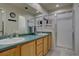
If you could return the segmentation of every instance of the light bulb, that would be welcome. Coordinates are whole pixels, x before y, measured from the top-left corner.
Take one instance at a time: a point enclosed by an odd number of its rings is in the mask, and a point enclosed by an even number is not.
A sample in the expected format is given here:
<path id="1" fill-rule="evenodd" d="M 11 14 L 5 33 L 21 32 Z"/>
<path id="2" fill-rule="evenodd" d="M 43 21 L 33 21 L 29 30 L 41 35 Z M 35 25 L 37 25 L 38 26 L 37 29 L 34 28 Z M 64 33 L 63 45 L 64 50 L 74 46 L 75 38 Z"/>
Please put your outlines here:
<path id="1" fill-rule="evenodd" d="M 54 15 L 56 16 L 56 12 Z"/>
<path id="2" fill-rule="evenodd" d="M 59 7 L 59 4 L 57 4 L 56 7 Z"/>

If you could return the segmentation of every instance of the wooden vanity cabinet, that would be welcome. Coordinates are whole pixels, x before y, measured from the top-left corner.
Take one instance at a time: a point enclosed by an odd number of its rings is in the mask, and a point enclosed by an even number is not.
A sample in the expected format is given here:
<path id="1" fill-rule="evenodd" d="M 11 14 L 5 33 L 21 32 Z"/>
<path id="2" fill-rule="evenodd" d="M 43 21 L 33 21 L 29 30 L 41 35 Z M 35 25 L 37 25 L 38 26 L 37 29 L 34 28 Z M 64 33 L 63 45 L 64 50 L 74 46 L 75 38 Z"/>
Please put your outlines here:
<path id="1" fill-rule="evenodd" d="M 31 42 L 26 43 L 21 46 L 21 56 L 35 56 L 35 41 L 31 41 Z"/>
<path id="2" fill-rule="evenodd" d="M 10 49 L 2 52 L 0 52 L 0 56 L 41 56 L 46 55 L 51 48 L 53 44 L 52 39 L 52 35 L 50 34 L 46 36 L 45 36 L 33 41 L 27 42 L 23 44 Z"/>
<path id="3" fill-rule="evenodd" d="M 0 56 L 19 56 L 20 54 L 20 52 L 19 47 L 16 47 L 11 49 L 1 52 L 0 51 Z"/>

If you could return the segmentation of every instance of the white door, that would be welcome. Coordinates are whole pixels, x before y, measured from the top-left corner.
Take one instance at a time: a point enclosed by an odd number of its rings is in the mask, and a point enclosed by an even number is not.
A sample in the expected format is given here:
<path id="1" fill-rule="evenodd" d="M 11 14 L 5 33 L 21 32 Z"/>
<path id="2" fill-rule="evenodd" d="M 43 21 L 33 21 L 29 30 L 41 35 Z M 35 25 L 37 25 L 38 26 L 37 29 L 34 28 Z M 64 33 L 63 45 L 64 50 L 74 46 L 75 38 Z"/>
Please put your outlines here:
<path id="1" fill-rule="evenodd" d="M 58 14 L 57 17 L 57 46 L 61 46 L 60 47 L 72 49 L 73 48 L 72 43 L 73 45 L 72 40 L 73 42 L 72 37 L 72 13 L 66 13 L 62 14 Z"/>
<path id="2" fill-rule="evenodd" d="M 18 28 L 19 32 L 20 33 L 27 33 L 27 29 L 25 16 L 21 16 L 20 14 L 19 19 L 19 23 L 18 21 L 19 25 L 19 30 Z"/>

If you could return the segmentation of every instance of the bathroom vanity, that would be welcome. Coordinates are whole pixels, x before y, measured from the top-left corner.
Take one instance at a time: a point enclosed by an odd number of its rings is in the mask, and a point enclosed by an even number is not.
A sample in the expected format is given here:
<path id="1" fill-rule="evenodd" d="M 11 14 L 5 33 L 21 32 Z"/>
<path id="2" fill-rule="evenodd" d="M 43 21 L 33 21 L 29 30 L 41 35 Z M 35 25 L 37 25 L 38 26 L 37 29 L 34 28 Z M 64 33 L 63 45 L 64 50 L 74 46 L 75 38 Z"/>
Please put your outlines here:
<path id="1" fill-rule="evenodd" d="M 53 41 L 52 34 L 51 33 L 47 33 L 43 35 L 25 35 L 20 37 L 23 37 L 25 40 L 19 43 L 13 44 L 4 45 L 0 45 L 0 56 L 42 56 L 47 54 L 50 50 L 53 44 L 53 43 L 52 39 Z"/>

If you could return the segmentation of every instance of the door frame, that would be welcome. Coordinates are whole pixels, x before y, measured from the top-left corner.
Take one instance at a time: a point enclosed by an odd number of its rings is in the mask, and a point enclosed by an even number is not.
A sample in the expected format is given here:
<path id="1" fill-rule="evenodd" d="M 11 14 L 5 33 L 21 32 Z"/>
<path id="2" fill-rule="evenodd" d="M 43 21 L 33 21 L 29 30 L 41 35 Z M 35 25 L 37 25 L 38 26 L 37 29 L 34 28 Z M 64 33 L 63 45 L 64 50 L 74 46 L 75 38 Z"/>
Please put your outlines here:
<path id="1" fill-rule="evenodd" d="M 57 14 L 61 14 L 68 13 L 72 13 L 72 50 L 75 51 L 75 44 L 74 31 L 74 22 L 73 15 L 73 11 L 71 10 L 68 11 L 60 13 L 57 13 L 55 17 L 56 17 L 56 21 L 55 28 L 55 43 L 56 47 L 58 47 L 57 44 Z"/>

